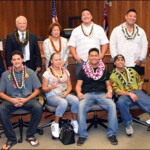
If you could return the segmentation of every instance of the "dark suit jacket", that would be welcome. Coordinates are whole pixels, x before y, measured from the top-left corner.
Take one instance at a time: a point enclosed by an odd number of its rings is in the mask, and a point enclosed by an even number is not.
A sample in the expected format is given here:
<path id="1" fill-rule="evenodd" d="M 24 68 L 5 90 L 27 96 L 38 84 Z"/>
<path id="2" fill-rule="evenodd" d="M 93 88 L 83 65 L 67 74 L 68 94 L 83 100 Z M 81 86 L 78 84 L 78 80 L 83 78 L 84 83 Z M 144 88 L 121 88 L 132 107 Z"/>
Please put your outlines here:
<path id="1" fill-rule="evenodd" d="M 0 78 L 3 71 L 4 73 L 5 70 L 2 57 L 1 54 L 0 52 Z"/>
<path id="2" fill-rule="evenodd" d="M 42 65 L 41 56 L 37 41 L 36 35 L 32 34 L 34 33 L 29 33 L 29 43 L 30 57 L 30 61 L 25 62 L 24 65 L 25 65 L 35 71 L 36 69 L 36 67 L 41 67 Z M 11 61 L 11 53 L 16 50 L 22 51 L 22 46 L 16 41 L 14 33 L 10 33 L 12 34 L 7 35 L 6 43 L 5 52 L 5 58 L 7 67 L 8 67 L 12 66 Z"/>

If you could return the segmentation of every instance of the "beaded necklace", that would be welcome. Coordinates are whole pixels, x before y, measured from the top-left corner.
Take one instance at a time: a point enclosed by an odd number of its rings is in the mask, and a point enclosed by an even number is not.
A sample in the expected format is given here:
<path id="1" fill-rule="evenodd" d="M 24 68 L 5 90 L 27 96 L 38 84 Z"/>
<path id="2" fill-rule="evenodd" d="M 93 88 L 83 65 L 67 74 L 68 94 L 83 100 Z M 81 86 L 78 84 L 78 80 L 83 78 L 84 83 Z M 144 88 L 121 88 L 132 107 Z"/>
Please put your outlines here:
<path id="1" fill-rule="evenodd" d="M 118 71 L 115 69 L 113 71 L 114 74 L 121 80 L 122 84 L 127 85 L 125 86 L 130 86 L 133 82 L 134 76 L 132 71 L 131 68 L 128 68 L 124 67 L 125 70 L 127 74 L 127 81 L 123 74 Z"/>
<path id="2" fill-rule="evenodd" d="M 63 72 L 61 68 L 59 68 L 61 72 L 60 76 L 58 73 L 57 75 L 57 73 L 53 67 L 51 65 L 50 67 L 53 71 L 56 77 L 61 78 L 62 78 L 63 74 Z"/>
<path id="3" fill-rule="evenodd" d="M 98 67 L 96 70 L 96 72 L 94 72 L 94 70 L 90 64 L 89 61 L 85 62 L 83 65 L 83 69 L 88 78 L 92 78 L 93 80 L 97 80 L 101 78 L 102 77 L 104 73 L 105 67 L 104 62 L 103 64 L 102 60 L 99 60 Z"/>
<path id="4" fill-rule="evenodd" d="M 26 38 L 24 43 L 21 42 L 19 38 L 18 30 L 15 30 L 15 34 L 14 32 L 15 36 L 15 38 L 18 43 L 22 46 L 26 46 L 29 40 L 29 30 L 26 30 Z"/>
<path id="5" fill-rule="evenodd" d="M 67 81 L 68 81 L 69 76 L 67 72 L 64 68 L 60 68 L 61 70 L 61 75 L 58 75 L 54 69 L 53 69 L 51 65 L 48 69 L 47 67 L 47 71 L 49 72 L 50 76 L 51 74 L 56 77 L 59 83 L 63 83 Z M 63 74 L 66 74 L 66 78 L 63 77 Z M 54 75 L 53 73 L 54 71 Z M 53 71 L 53 72 L 52 73 L 52 71 Z M 60 78 L 60 76 L 61 76 L 61 77 Z"/>
<path id="6" fill-rule="evenodd" d="M 139 29 L 137 25 L 135 23 L 134 26 L 132 33 L 129 33 L 125 24 L 124 22 L 121 26 L 122 26 L 122 32 L 123 32 L 125 37 L 127 40 L 131 40 L 135 38 L 137 34 L 139 37 Z"/>
<path id="7" fill-rule="evenodd" d="M 24 66 L 22 66 L 22 81 L 23 82 L 19 83 L 18 82 L 15 75 L 14 68 L 15 67 L 9 67 L 10 76 L 11 80 L 13 83 L 14 88 L 18 87 L 16 88 L 21 89 L 23 88 L 24 85 L 25 87 L 24 83 L 26 79 L 26 67 Z"/>
<path id="8" fill-rule="evenodd" d="M 59 35 L 59 50 L 57 50 L 55 46 L 51 36 L 49 36 L 50 41 L 55 52 L 58 53 L 61 51 L 61 37 Z"/>
<path id="9" fill-rule="evenodd" d="M 85 28 L 82 22 L 81 27 L 82 31 L 84 35 L 88 37 L 92 37 L 94 32 L 94 24 L 92 22 L 92 26 L 91 30 L 89 34 L 86 33 Z"/>

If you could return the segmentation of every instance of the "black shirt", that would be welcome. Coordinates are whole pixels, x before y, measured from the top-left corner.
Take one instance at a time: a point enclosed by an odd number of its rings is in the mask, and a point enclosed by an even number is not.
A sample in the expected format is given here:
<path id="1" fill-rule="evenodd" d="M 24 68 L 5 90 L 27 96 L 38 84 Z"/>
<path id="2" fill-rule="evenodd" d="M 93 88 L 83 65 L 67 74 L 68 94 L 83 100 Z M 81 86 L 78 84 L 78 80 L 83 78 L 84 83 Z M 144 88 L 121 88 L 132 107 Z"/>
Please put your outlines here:
<path id="1" fill-rule="evenodd" d="M 101 92 L 105 92 L 107 91 L 106 86 L 106 81 L 109 80 L 110 74 L 107 70 L 107 69 L 104 70 L 104 74 L 103 75 L 100 79 L 96 80 L 94 80 L 91 78 L 87 77 L 87 76 L 84 71 L 83 68 L 82 68 L 79 73 L 77 79 L 78 80 L 83 80 L 82 89 L 82 93 L 84 94 L 90 92 L 95 92 L 99 91 Z M 98 68 L 93 69 L 95 70 Z"/>

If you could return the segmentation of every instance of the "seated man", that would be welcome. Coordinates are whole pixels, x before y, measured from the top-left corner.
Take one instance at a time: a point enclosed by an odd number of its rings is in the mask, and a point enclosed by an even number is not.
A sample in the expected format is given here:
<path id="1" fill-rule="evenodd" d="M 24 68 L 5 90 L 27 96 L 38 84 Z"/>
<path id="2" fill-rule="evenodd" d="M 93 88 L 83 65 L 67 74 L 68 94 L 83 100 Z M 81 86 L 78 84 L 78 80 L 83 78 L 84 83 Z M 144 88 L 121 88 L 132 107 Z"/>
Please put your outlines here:
<path id="1" fill-rule="evenodd" d="M 39 142 L 35 139 L 34 135 L 37 129 L 37 126 L 40 120 L 42 113 L 42 106 L 35 98 L 36 96 L 40 94 L 41 90 L 40 91 L 41 85 L 41 84 L 35 73 L 30 69 L 23 65 L 23 54 L 19 51 L 14 51 L 11 55 L 11 63 L 14 65 L 8 69 L 10 70 L 5 71 L 2 75 L 2 77 L 0 83 L 0 100 L 1 98 L 2 102 L 0 105 L 0 117 L 7 140 L 6 144 L 3 145 L 2 149 L 10 149 L 13 145 L 17 143 L 17 141 L 15 133 L 12 126 L 9 114 L 14 111 L 15 111 L 20 108 L 22 108 L 31 112 L 31 116 L 29 128 L 28 128 L 26 136 L 26 141 L 30 143 L 33 146 L 38 146 Z"/>
<path id="2" fill-rule="evenodd" d="M 136 71 L 130 68 L 126 68 L 125 65 L 125 60 L 124 56 L 119 54 L 120 55 L 115 56 L 114 59 L 114 64 L 116 67 L 113 71 L 110 77 L 110 81 L 112 82 L 113 91 L 119 96 L 117 103 L 121 116 L 123 123 L 126 127 L 126 134 L 129 136 L 133 134 L 132 121 L 132 117 L 129 111 L 129 107 L 135 104 L 137 104 L 145 111 L 149 113 L 150 113 L 150 97 L 142 91 L 142 86 L 143 82 L 141 81 L 140 77 Z"/>
<path id="3" fill-rule="evenodd" d="M 118 124 L 116 112 L 116 106 L 114 102 L 112 100 L 112 88 L 109 79 L 110 74 L 108 72 L 105 68 L 105 66 L 102 61 L 102 60 L 99 59 L 99 51 L 97 48 L 93 48 L 89 50 L 88 57 L 88 61 L 83 64 L 83 68 L 79 71 L 78 78 L 76 88 L 77 95 L 80 100 L 81 100 L 79 104 L 78 118 L 79 124 L 79 131 L 78 129 L 79 137 L 77 143 L 77 145 L 81 145 L 84 143 L 88 136 L 87 130 L 86 121 L 87 112 L 91 109 L 94 104 L 97 104 L 104 108 L 108 113 L 108 125 L 107 136 L 112 145 L 117 145 L 118 143 L 116 137 L 118 126 Z"/>

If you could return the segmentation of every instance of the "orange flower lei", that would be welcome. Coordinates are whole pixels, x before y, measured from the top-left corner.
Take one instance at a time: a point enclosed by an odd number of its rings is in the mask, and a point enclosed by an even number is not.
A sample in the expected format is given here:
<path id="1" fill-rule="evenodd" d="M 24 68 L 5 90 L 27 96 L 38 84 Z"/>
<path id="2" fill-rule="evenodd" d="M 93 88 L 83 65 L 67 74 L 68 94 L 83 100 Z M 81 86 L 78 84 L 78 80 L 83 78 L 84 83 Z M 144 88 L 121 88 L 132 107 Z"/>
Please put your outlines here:
<path id="1" fill-rule="evenodd" d="M 57 50 L 51 37 L 50 35 L 49 37 L 50 41 L 55 52 L 58 53 L 61 51 L 61 39 L 59 35 L 59 50 Z"/>

